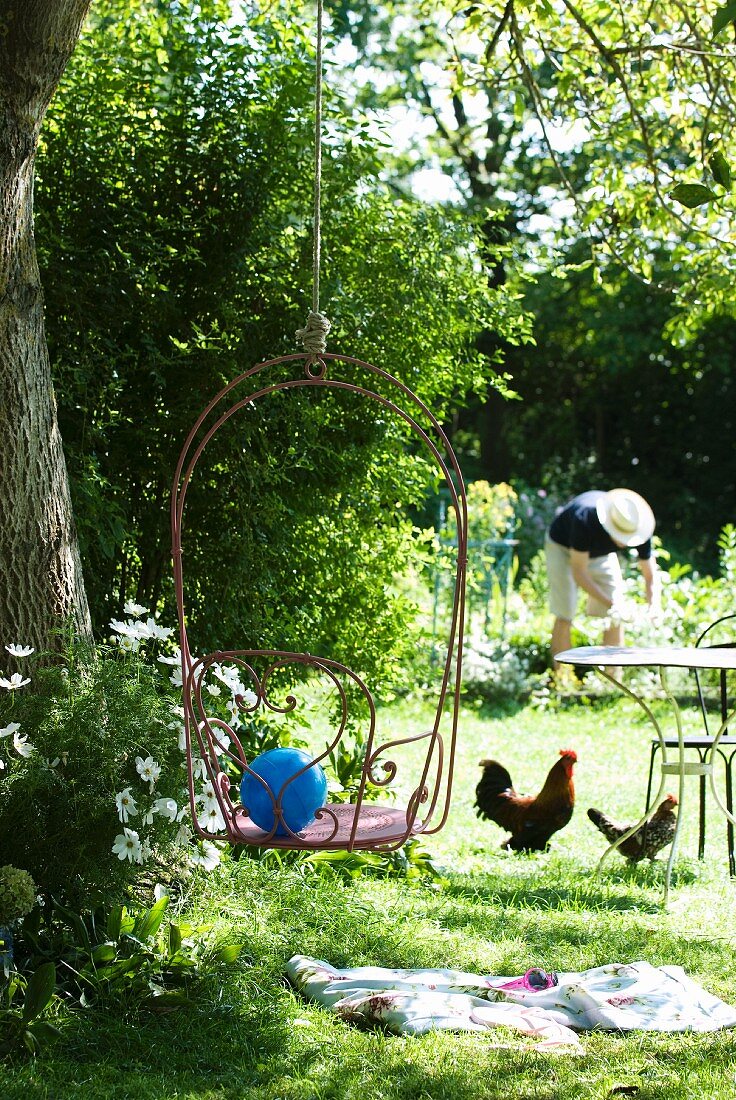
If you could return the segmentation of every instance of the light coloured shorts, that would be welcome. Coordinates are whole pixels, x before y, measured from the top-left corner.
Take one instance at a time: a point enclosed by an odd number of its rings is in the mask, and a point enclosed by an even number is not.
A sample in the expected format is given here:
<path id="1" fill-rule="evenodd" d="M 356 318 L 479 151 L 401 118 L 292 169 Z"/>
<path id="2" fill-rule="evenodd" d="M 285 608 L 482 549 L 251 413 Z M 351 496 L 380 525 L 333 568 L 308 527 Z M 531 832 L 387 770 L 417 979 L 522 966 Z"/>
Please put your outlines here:
<path id="1" fill-rule="evenodd" d="M 545 544 L 545 551 L 548 579 L 550 608 L 555 617 L 570 621 L 574 619 L 578 604 L 578 587 L 573 579 L 570 562 L 570 550 L 547 537 Z M 623 579 L 618 554 L 614 552 L 608 555 L 589 559 L 588 568 L 590 574 L 596 583 L 614 603 L 620 598 L 623 590 Z M 587 599 L 587 615 L 605 617 L 610 609 L 600 601 L 589 595 Z"/>

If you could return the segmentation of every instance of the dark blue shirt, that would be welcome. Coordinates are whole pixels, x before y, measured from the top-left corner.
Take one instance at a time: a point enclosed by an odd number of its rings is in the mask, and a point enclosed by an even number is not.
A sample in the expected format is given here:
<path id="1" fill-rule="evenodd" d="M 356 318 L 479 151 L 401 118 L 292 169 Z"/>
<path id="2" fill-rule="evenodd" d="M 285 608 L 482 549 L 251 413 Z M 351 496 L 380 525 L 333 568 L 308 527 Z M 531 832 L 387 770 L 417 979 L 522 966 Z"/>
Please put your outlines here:
<path id="1" fill-rule="evenodd" d="M 599 490 L 590 490 L 577 496 L 564 506 L 554 519 L 549 530 L 549 536 L 555 542 L 570 549 L 588 553 L 591 558 L 605 556 L 620 549 L 604 529 L 598 518 L 596 507 L 597 503 L 606 493 Z M 640 560 L 648 560 L 652 554 L 651 540 L 647 541 L 636 548 Z"/>

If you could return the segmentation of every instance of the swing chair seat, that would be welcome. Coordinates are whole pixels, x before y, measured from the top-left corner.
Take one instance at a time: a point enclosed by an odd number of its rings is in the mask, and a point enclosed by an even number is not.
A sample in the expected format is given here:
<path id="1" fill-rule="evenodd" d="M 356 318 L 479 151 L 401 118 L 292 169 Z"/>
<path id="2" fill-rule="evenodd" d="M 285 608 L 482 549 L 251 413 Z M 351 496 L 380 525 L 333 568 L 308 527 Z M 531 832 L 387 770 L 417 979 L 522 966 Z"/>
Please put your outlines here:
<path id="1" fill-rule="evenodd" d="M 244 812 L 242 808 L 236 808 L 233 817 L 233 832 L 240 843 L 257 846 L 261 843 L 267 847 L 302 850 L 361 850 L 401 845 L 411 836 L 422 831 L 421 823 L 409 828 L 407 821 L 407 811 L 402 808 L 375 803 L 364 803 L 361 807 L 351 803 L 334 803 L 318 811 L 316 820 L 295 836 L 270 836 L 258 827 Z M 357 811 L 357 827 L 355 821 Z"/>

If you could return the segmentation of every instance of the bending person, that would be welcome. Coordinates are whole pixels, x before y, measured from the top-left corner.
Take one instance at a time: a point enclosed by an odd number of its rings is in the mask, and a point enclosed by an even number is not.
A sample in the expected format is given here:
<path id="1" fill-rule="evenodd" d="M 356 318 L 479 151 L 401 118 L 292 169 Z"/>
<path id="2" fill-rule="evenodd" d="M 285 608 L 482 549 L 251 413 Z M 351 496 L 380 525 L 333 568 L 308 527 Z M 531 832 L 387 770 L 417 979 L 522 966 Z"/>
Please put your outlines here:
<path id="1" fill-rule="evenodd" d="M 623 579 L 617 551 L 634 547 L 638 554 L 638 566 L 644 578 L 648 606 L 657 609 L 659 602 L 659 578 L 651 544 L 655 521 L 652 510 L 642 496 L 628 489 L 618 488 L 607 492 L 591 490 L 578 495 L 565 505 L 552 522 L 545 543 L 551 610 L 554 616 L 551 645 L 552 656 L 571 647 L 571 628 L 577 607 L 578 589 L 583 589 L 588 595 L 587 614 L 605 618 L 622 599 Z M 624 645 L 623 625 L 611 622 L 603 632 L 603 645 Z"/>

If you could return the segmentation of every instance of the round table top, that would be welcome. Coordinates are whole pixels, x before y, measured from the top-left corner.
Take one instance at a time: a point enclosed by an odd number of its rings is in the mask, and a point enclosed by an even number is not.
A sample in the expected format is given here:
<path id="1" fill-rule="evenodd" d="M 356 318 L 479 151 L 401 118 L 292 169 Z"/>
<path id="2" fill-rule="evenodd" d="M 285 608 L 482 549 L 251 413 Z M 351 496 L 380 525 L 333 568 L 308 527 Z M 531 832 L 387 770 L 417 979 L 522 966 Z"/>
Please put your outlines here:
<path id="1" fill-rule="evenodd" d="M 706 669 L 736 669 L 736 647 L 711 647 L 627 646 L 585 646 L 566 650 L 556 654 L 554 659 L 558 662 L 583 666 L 676 667 Z"/>

